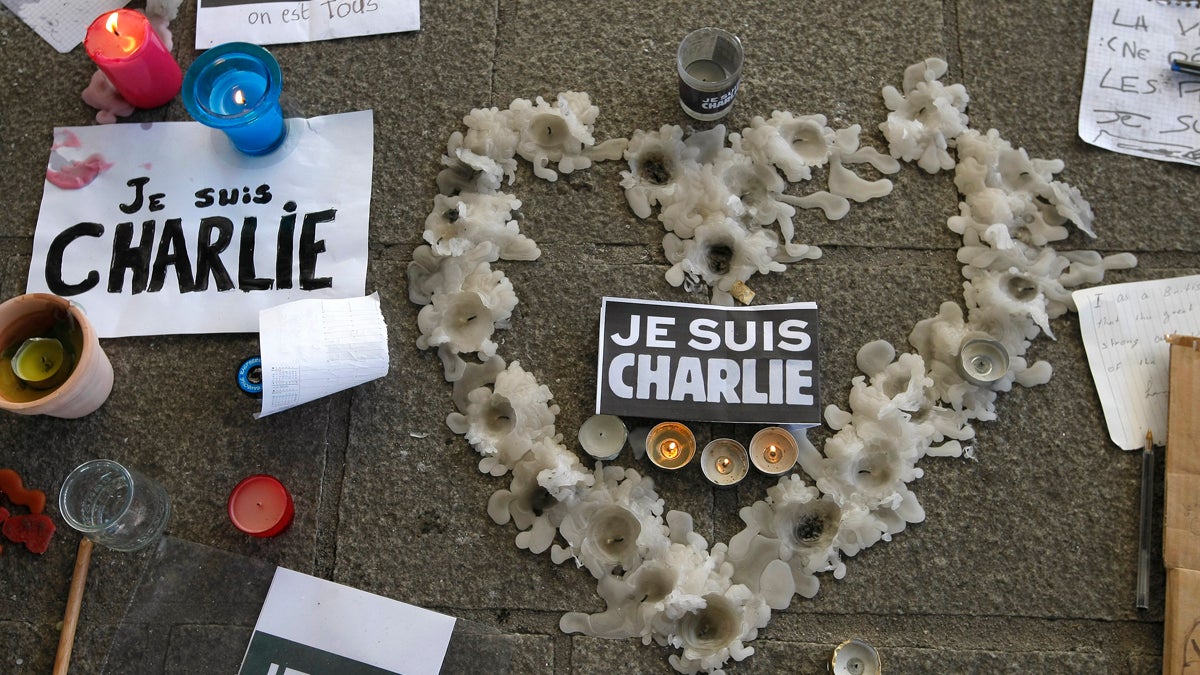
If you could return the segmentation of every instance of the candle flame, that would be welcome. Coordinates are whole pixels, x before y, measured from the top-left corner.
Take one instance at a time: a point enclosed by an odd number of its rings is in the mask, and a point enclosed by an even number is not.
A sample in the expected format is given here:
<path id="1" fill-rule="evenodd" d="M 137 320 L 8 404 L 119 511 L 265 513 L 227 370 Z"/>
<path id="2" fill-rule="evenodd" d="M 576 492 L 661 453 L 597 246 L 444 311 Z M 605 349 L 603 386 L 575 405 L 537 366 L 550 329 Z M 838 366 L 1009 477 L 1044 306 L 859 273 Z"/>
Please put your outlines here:
<path id="1" fill-rule="evenodd" d="M 118 12 L 113 11 L 108 17 L 105 24 L 106 29 L 114 35 L 117 39 L 119 48 L 125 52 L 132 52 L 136 46 L 136 40 L 131 36 L 121 36 L 118 30 Z"/>
<path id="2" fill-rule="evenodd" d="M 236 104 L 241 105 L 245 105 L 245 95 L 241 89 L 236 89 L 233 95 L 233 98 Z"/>
<path id="3" fill-rule="evenodd" d="M 676 459 L 680 454 L 680 445 L 674 440 L 669 440 L 660 445 L 660 452 L 663 458 L 668 459 Z"/>
<path id="4" fill-rule="evenodd" d="M 722 474 L 728 474 L 732 469 L 732 460 L 728 457 L 721 457 L 715 462 L 715 467 L 718 472 Z"/>
<path id="5" fill-rule="evenodd" d="M 767 448 L 764 454 L 766 460 L 772 464 L 777 463 L 782 459 L 782 450 L 777 446 L 771 443 Z"/>

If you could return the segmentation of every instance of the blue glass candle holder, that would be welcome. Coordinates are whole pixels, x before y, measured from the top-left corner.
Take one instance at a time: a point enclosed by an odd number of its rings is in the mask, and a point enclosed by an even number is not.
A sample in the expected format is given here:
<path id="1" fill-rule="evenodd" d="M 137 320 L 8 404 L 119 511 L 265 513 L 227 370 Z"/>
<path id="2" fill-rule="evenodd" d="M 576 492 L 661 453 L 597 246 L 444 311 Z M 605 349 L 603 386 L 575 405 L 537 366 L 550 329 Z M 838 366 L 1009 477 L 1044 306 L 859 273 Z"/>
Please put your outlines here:
<path id="1" fill-rule="evenodd" d="M 196 121 L 224 132 L 239 151 L 249 155 L 264 155 L 279 147 L 287 135 L 280 102 L 282 77 L 278 62 L 266 49 L 250 43 L 232 42 L 213 47 L 198 57 L 188 69 L 184 78 L 182 96 L 187 110 Z"/>

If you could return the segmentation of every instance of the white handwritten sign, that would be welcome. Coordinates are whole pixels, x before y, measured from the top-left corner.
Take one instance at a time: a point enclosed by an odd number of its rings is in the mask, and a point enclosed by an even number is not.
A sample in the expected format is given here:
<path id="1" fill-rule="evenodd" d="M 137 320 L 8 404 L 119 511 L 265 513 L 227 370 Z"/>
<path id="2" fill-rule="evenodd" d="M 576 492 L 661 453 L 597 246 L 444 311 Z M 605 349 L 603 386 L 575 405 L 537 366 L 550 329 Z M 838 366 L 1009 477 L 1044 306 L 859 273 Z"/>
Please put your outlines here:
<path id="1" fill-rule="evenodd" d="M 302 298 L 344 298 L 364 295 L 373 147 L 373 114 L 371 110 L 317 118 L 288 120 L 288 135 L 282 147 L 265 157 L 248 157 L 237 152 L 223 133 L 193 122 L 106 125 L 57 129 L 34 240 L 27 291 L 52 293 L 81 304 L 101 337 L 136 335 L 259 331 L 259 310 Z"/>
<path id="2" fill-rule="evenodd" d="M 1079 115 L 1078 134 L 1084 141 L 1119 153 L 1200 166 L 1200 77 L 1171 71 L 1171 59 L 1200 60 L 1200 12 L 1193 3 L 1161 2 L 1154 0 L 1094 0 L 1090 26 L 1085 73 Z"/>
<path id="3" fill-rule="evenodd" d="M 412 31 L 420 29 L 419 0 L 199 0 L 197 16 L 196 49 L 205 49 L 230 41 L 249 42 L 262 45 L 305 42 L 357 36 Z"/>
<path id="4" fill-rule="evenodd" d="M 1166 442 L 1169 374 L 1169 345 L 1165 339 L 1167 334 L 1200 335 L 1200 275 L 1162 280 L 1111 285 L 1074 291 L 1073 296 L 1078 308 L 1082 336 L 1090 367 L 1099 395 L 1111 439 L 1124 450 L 1143 449 L 1146 432 L 1151 431 L 1157 445 Z"/>

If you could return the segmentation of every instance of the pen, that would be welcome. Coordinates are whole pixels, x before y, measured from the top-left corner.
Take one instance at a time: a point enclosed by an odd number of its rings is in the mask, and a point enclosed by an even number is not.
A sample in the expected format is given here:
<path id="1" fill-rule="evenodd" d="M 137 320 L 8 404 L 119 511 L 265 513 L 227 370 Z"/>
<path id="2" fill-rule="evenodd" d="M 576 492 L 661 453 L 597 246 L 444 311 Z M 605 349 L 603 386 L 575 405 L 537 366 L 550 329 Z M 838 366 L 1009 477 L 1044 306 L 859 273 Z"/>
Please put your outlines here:
<path id="1" fill-rule="evenodd" d="M 1200 76 L 1200 62 L 1173 58 L 1171 61 L 1171 70 L 1187 74 Z"/>
<path id="2" fill-rule="evenodd" d="M 1153 501 L 1153 436 L 1148 430 L 1146 437 L 1142 460 L 1142 482 L 1138 564 L 1138 573 L 1136 593 L 1136 606 L 1140 609 L 1148 609 L 1148 587 L 1149 563 L 1151 544 L 1151 536 Z"/>

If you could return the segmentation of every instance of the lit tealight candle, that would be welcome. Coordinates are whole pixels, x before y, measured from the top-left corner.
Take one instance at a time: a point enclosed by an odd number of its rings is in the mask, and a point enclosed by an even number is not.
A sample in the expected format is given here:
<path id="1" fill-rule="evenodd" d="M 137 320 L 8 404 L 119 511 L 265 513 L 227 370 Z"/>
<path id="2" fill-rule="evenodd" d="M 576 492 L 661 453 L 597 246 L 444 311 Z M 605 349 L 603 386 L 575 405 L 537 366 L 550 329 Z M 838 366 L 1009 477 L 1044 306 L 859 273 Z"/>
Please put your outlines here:
<path id="1" fill-rule="evenodd" d="M 743 445 L 735 440 L 727 438 L 721 438 L 712 441 L 706 445 L 701 454 L 700 460 L 702 472 L 707 479 L 715 485 L 723 487 L 733 486 L 739 482 L 747 475 L 749 467 L 749 459 L 747 451 Z"/>
<path id="2" fill-rule="evenodd" d="M 154 108 L 166 104 L 180 91 L 183 75 L 179 66 L 144 15 L 134 10 L 120 9 L 100 15 L 94 20 L 87 30 L 84 41 L 85 51 L 109 80 L 120 95 L 130 104 L 138 108 Z"/>
<path id="3" fill-rule="evenodd" d="M 249 43 L 234 42 L 220 45 L 209 50 L 195 60 L 186 73 L 183 85 L 183 98 L 186 108 L 193 118 L 205 125 L 223 131 L 238 150 L 249 155 L 267 154 L 281 145 L 287 134 L 281 107 L 282 75 L 278 62 L 266 49 Z"/>
<path id="4" fill-rule="evenodd" d="M 694 456 L 696 447 L 694 435 L 686 425 L 675 422 L 662 422 L 654 427 L 646 437 L 646 446 L 647 454 L 653 464 L 661 468 L 672 470 L 678 469 L 688 464 Z"/>
<path id="5" fill-rule="evenodd" d="M 14 374 L 25 384 L 36 389 L 47 389 L 55 387 L 65 381 L 71 370 L 70 365 L 66 363 L 67 355 L 61 342 L 57 339 L 45 337 L 33 337 L 24 341 L 18 348 L 12 357 L 11 364 Z"/>
<path id="6" fill-rule="evenodd" d="M 781 474 L 790 470 L 794 467 L 798 457 L 798 444 L 790 432 L 780 427 L 767 427 L 756 433 L 752 439 L 749 451 L 750 459 L 756 468 L 764 473 L 771 475 Z"/>
<path id="7" fill-rule="evenodd" d="M 235 527 L 247 534 L 257 537 L 272 537 L 284 531 L 292 521 L 294 514 L 294 503 L 290 494 L 280 481 L 272 476 L 263 474 L 256 474 L 243 479 L 231 492 L 228 502 L 228 515 Z"/>
<path id="8" fill-rule="evenodd" d="M 628 433 L 627 428 L 619 417 L 612 415 L 594 415 L 584 422 L 579 429 L 578 438 L 580 444 L 589 455 L 598 460 L 608 461 L 617 457 L 624 446 Z"/>

